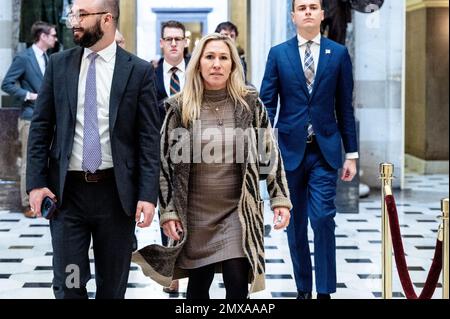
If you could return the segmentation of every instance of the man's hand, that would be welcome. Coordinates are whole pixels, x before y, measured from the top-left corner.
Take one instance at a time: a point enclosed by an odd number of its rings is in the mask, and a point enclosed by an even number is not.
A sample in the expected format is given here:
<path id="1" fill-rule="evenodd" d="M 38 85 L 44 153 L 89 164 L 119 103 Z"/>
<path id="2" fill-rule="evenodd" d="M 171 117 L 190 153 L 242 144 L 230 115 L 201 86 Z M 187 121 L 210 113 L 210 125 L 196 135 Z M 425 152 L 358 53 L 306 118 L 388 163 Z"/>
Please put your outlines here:
<path id="1" fill-rule="evenodd" d="M 174 220 L 164 223 L 163 228 L 164 234 L 168 237 L 176 241 L 182 240 L 180 235 L 183 231 L 183 229 L 182 224 L 178 221 L 172 221 Z"/>
<path id="2" fill-rule="evenodd" d="M 278 207 L 274 208 L 274 228 L 275 230 L 279 230 L 288 227 L 290 219 L 290 212 L 288 208 L 282 207 Z"/>
<path id="3" fill-rule="evenodd" d="M 357 173 L 357 160 L 355 159 L 351 159 L 353 160 L 346 160 L 343 166 L 343 170 L 341 180 L 345 182 L 352 182 Z"/>
<path id="4" fill-rule="evenodd" d="M 135 218 L 137 225 L 140 228 L 146 228 L 150 226 L 153 220 L 155 212 L 155 205 L 149 202 L 139 201 L 137 205 L 136 213 Z M 141 223 L 141 218 L 142 214 L 144 218 L 143 219 Z"/>
<path id="5" fill-rule="evenodd" d="M 50 197 L 54 202 L 57 202 L 56 196 L 47 188 L 42 188 L 40 189 L 35 189 L 30 192 L 29 197 L 29 201 L 31 210 L 36 213 L 38 217 L 42 216 L 41 212 L 41 208 L 42 202 L 46 196 Z"/>

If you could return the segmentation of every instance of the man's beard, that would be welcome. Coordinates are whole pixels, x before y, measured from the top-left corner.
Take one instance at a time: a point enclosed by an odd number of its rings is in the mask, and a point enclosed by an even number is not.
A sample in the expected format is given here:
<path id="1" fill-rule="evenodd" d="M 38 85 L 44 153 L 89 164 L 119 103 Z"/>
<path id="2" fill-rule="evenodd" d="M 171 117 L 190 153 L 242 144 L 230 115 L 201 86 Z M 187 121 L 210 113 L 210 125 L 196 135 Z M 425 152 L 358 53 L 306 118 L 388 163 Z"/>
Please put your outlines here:
<path id="1" fill-rule="evenodd" d="M 103 38 L 104 34 L 103 30 L 101 28 L 101 20 L 99 19 L 96 24 L 92 28 L 88 29 L 83 29 L 83 35 L 77 39 L 74 35 L 73 39 L 74 43 L 84 48 L 88 48 L 93 46 L 94 45 L 100 40 Z"/>

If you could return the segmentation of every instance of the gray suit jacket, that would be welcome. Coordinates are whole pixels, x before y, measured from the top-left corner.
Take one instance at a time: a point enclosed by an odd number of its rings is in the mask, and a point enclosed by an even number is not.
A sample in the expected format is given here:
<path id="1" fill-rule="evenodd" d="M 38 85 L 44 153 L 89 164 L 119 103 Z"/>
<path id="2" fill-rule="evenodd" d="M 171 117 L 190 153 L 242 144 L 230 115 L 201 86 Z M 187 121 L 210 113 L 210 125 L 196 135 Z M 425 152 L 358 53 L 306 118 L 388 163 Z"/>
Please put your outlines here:
<path id="1" fill-rule="evenodd" d="M 153 68 L 146 62 L 118 47 L 116 55 L 116 62 L 110 95 L 110 104 L 109 127 L 115 178 L 120 200 L 127 215 L 134 216 L 138 199 L 156 204 L 158 198 L 160 162 L 160 120 L 154 84 L 155 77 Z M 78 47 L 51 56 L 31 124 L 29 136 L 27 170 L 27 191 L 47 187 L 57 196 L 59 206 L 63 203 L 64 187 L 73 146 L 76 122 L 79 75 L 83 49 Z"/>
<path id="2" fill-rule="evenodd" d="M 43 75 L 38 64 L 36 57 L 32 48 L 31 47 L 26 50 L 18 54 L 14 59 L 2 83 L 2 90 L 10 95 L 22 100 L 22 119 L 31 120 L 35 103 L 31 101 L 25 101 L 25 99 L 27 92 L 35 93 L 39 93 L 43 78 Z"/>

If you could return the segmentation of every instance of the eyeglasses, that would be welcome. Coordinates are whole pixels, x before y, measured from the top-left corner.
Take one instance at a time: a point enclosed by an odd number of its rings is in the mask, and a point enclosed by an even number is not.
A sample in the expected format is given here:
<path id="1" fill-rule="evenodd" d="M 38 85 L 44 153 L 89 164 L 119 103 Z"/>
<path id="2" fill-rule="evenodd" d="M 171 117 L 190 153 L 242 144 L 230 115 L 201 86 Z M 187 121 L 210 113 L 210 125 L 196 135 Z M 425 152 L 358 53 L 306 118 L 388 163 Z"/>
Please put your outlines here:
<path id="1" fill-rule="evenodd" d="M 163 41 L 167 43 L 168 44 L 172 44 L 174 40 L 175 41 L 177 45 L 178 44 L 185 40 L 185 38 L 183 37 L 165 37 L 167 38 L 163 38 Z"/>
<path id="2" fill-rule="evenodd" d="M 73 28 L 74 22 L 79 23 L 86 17 L 89 16 L 98 15 L 107 14 L 110 12 L 104 11 L 102 12 L 87 13 L 73 12 L 67 14 L 66 25 L 69 28 Z"/>

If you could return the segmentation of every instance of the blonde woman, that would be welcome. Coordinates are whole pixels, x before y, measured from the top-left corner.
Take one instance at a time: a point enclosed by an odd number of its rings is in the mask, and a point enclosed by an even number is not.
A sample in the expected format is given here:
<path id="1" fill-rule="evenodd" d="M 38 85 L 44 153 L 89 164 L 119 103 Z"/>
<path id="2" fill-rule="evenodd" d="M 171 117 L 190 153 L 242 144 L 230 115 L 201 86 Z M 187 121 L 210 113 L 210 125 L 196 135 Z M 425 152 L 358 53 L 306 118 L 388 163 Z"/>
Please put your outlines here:
<path id="1" fill-rule="evenodd" d="M 160 223 L 166 235 L 173 240 L 173 247 L 149 246 L 134 254 L 133 260 L 142 266 L 144 273 L 163 285 L 169 284 L 172 279 L 188 278 L 187 299 L 209 299 L 209 291 L 215 272 L 222 272 L 227 299 L 246 299 L 251 292 L 264 290 L 264 224 L 263 203 L 259 194 L 260 165 L 259 156 L 250 156 L 258 153 L 258 135 L 263 145 L 262 149 L 272 154 L 272 162 L 267 174 L 267 183 L 274 215 L 275 229 L 284 229 L 289 225 L 291 204 L 282 161 L 270 127 L 267 113 L 256 92 L 245 86 L 242 68 L 237 50 L 229 37 L 213 34 L 203 38 L 195 49 L 186 72 L 186 82 L 183 92 L 166 101 L 167 114 L 162 132 L 161 151 L 160 207 L 161 211 Z M 250 132 L 240 145 L 238 137 Z M 267 129 L 260 132 L 257 128 Z"/>

